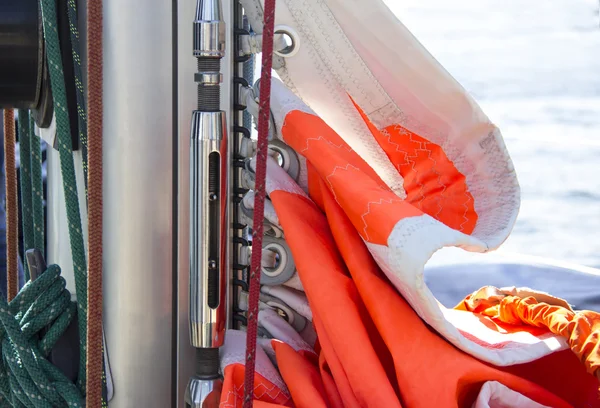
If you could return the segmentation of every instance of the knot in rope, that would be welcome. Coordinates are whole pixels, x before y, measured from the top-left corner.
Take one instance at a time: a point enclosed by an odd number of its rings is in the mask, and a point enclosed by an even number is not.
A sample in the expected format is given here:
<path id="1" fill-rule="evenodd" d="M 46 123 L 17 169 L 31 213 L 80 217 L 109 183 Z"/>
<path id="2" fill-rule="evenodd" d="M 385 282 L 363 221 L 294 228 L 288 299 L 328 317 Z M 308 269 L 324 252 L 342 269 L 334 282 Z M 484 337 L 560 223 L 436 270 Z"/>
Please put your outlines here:
<path id="1" fill-rule="evenodd" d="M 0 406 L 25 407 L 43 408 L 60 406 L 83 407 L 83 398 L 78 388 L 57 368 L 46 359 L 49 353 L 77 314 L 76 303 L 71 301 L 64 278 L 60 274 L 60 267 L 52 265 L 35 281 L 29 281 L 10 303 L 0 297 L 0 350 L 2 357 L 0 361 Z M 47 326 L 48 330 L 42 335 L 38 332 Z"/>

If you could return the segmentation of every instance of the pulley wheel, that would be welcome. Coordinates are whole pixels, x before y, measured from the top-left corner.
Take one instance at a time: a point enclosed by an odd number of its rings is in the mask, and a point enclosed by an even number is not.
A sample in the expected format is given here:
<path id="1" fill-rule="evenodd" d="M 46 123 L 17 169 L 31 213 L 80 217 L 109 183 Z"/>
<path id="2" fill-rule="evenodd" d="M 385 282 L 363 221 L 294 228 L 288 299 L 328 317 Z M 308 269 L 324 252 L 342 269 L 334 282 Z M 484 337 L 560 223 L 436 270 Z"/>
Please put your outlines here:
<path id="1" fill-rule="evenodd" d="M 52 117 L 52 100 L 45 55 L 41 15 L 41 11 L 37 0 L 3 0 L 0 4 L 0 108 L 8 108 L 32 110 L 34 119 L 39 127 L 49 127 Z"/>
<path id="2" fill-rule="evenodd" d="M 9 108 L 30 110 L 37 126 L 41 128 L 48 128 L 51 124 L 53 113 L 52 93 L 45 51 L 41 10 L 38 0 L 1 0 L 0 5 L 0 108 Z M 56 0 L 57 28 L 59 39 L 68 111 L 77 112 L 77 101 L 75 81 L 75 69 L 73 61 L 70 28 L 68 17 L 68 0 Z M 78 115 L 74 114 L 70 118 L 71 136 L 74 151 L 79 148 Z"/>
<path id="3" fill-rule="evenodd" d="M 42 28 L 37 0 L 3 0 L 0 6 L 0 107 L 5 108 L 30 109 L 36 105 L 39 99 L 43 68 L 43 39 Z"/>

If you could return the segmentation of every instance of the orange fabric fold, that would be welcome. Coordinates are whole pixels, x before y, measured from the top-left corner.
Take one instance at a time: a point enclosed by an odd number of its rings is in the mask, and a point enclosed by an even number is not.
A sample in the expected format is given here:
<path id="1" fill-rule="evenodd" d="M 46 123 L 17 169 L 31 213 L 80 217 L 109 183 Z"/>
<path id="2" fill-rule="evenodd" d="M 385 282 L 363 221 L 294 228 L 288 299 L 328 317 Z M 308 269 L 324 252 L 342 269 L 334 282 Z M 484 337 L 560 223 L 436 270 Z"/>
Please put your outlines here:
<path id="1" fill-rule="evenodd" d="M 495 321 L 517 326 L 524 325 L 546 329 L 567 339 L 570 348 L 577 357 L 585 366 L 588 372 L 600 379 L 600 313 L 588 310 L 580 311 L 574 311 L 560 305 L 553 305 L 536 300 L 534 296 L 521 297 L 505 294 L 499 289 L 491 287 L 486 287 L 468 296 L 454 308 L 481 314 L 490 318 Z"/>
<path id="2" fill-rule="evenodd" d="M 369 242 L 385 245 L 392 229 L 399 220 L 425 214 L 421 210 L 395 195 L 381 180 L 368 164 L 344 142 L 342 138 L 324 123 L 322 119 L 310 114 L 299 111 L 292 111 L 286 117 L 286 123 L 283 130 L 284 140 L 295 150 L 306 158 L 312 169 L 309 173 L 309 190 L 312 197 L 320 204 L 319 193 L 314 194 L 313 188 L 316 176 L 326 182 L 330 191 L 342 205 L 362 238 Z M 307 138 L 307 135 L 319 135 L 319 137 Z"/>
<path id="3" fill-rule="evenodd" d="M 367 330 L 373 326 L 368 314 L 335 244 L 325 217 L 312 201 L 300 196 L 281 191 L 276 191 L 270 196 L 286 235 L 286 239 L 290 247 L 313 314 L 313 319 L 321 347 L 332 373 L 345 406 L 374 407 L 400 407 L 396 393 L 389 379 L 375 347 L 380 341 L 376 339 L 379 334 L 374 330 Z"/>
<path id="4" fill-rule="evenodd" d="M 461 174 L 440 146 L 426 139 L 398 124 L 391 125 L 382 130 L 377 129 L 360 107 L 353 101 L 354 105 L 375 139 L 386 154 L 390 161 L 402 176 L 404 180 L 404 187 L 407 195 L 406 202 L 453 228 L 467 234 L 472 233 L 478 220 L 478 216 L 474 205 L 475 201 L 466 184 L 466 177 Z"/>
<path id="5" fill-rule="evenodd" d="M 232 364 L 224 368 L 223 374 L 224 378 L 222 391 L 219 408 L 235 408 L 243 406 L 244 381 L 244 365 L 240 364 Z M 282 390 L 259 374 L 255 372 L 254 381 L 254 406 L 258 408 L 274 408 L 293 407 L 292 401 Z"/>
<path id="6" fill-rule="evenodd" d="M 304 357 L 287 344 L 279 341 L 273 341 L 272 343 L 276 354 L 277 364 L 282 377 L 288 387 L 293 401 L 296 408 L 326 408 L 331 405 L 327 401 L 326 394 L 319 370 Z"/>
<path id="7" fill-rule="evenodd" d="M 330 370 L 325 359 L 324 354 L 321 353 L 319 356 L 319 367 L 323 383 L 324 389 L 328 398 L 329 403 L 332 408 L 344 408 L 345 406 L 339 392 Z"/>

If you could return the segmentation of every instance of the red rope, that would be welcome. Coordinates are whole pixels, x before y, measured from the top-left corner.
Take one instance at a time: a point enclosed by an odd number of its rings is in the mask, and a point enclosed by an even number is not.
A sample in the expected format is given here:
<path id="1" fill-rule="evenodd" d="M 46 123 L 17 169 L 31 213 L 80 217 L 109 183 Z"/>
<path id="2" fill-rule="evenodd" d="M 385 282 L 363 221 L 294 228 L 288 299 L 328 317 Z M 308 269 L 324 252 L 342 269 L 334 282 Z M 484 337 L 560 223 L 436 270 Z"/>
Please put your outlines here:
<path id="1" fill-rule="evenodd" d="M 7 301 L 11 301 L 19 292 L 18 281 L 18 191 L 17 183 L 15 147 L 16 139 L 15 121 L 13 109 L 4 109 L 4 134 L 5 174 L 6 198 L 6 239 L 7 245 L 6 252 L 7 284 Z M 27 121 L 26 117 L 20 117 L 19 120 Z"/>
<path id="2" fill-rule="evenodd" d="M 102 318 L 103 292 L 102 287 L 103 261 L 103 35 L 103 0 L 88 0 L 87 5 L 87 18 L 88 90 L 88 247 L 89 251 L 88 274 L 88 315 L 87 338 L 87 387 L 86 404 L 87 408 L 100 408 L 102 403 L 103 353 Z"/>
<path id="3" fill-rule="evenodd" d="M 274 22 L 275 16 L 275 0 L 264 0 L 264 14 L 263 35 L 259 109 L 257 154 L 255 174 L 255 192 L 251 268 L 249 283 L 249 299 L 247 325 L 246 358 L 245 365 L 244 400 L 244 408 L 251 408 L 253 404 L 253 399 L 255 364 L 255 359 L 257 343 L 257 327 L 261 266 L 263 229 L 266 174 L 266 166 L 268 154 L 268 131 L 270 114 L 271 73 L 272 69 Z"/>

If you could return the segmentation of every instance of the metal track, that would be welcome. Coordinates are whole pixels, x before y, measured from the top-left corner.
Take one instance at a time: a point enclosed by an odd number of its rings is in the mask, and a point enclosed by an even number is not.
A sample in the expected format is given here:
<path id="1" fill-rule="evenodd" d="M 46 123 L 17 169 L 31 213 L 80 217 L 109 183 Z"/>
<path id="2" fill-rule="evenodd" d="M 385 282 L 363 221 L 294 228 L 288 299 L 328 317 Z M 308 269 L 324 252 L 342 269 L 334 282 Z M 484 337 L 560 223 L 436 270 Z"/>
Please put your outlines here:
<path id="1" fill-rule="evenodd" d="M 247 279 L 249 274 L 248 249 L 250 243 L 247 238 L 251 236 L 249 226 L 239 223 L 239 206 L 244 196 L 248 190 L 241 187 L 242 173 L 245 163 L 245 158 L 240 154 L 240 150 L 243 138 L 251 138 L 251 129 L 247 126 L 251 123 L 248 119 L 244 120 L 246 106 L 240 103 L 240 89 L 249 85 L 243 75 L 244 69 L 244 63 L 248 62 L 254 56 L 241 56 L 238 39 L 240 35 L 249 34 L 244 27 L 243 9 L 240 3 L 236 0 L 234 12 L 234 39 L 233 43 L 234 51 L 233 87 L 234 103 L 234 112 L 232 116 L 232 138 L 233 144 L 232 165 L 232 223 L 233 231 L 232 264 L 233 273 L 232 288 L 230 293 L 232 305 L 232 328 L 239 329 L 246 324 L 246 318 L 243 311 L 239 308 L 238 301 L 241 290 L 248 291 Z"/>

